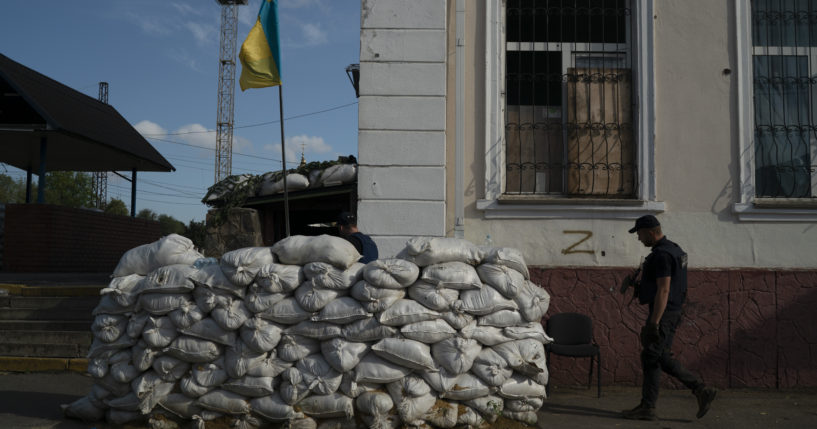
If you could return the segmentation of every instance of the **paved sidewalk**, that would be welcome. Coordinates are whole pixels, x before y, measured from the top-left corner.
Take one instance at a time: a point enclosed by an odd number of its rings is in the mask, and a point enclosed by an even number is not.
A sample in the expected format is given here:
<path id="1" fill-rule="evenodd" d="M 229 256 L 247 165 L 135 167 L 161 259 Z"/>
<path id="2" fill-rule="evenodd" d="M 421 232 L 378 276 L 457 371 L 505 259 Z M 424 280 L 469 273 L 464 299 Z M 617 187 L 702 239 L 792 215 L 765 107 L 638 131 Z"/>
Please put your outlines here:
<path id="1" fill-rule="evenodd" d="M 539 415 L 538 428 L 690 428 L 764 429 L 773 428 L 817 428 L 817 389 L 794 391 L 752 390 L 745 389 L 721 391 L 713 404 L 709 414 L 700 420 L 695 418 L 697 407 L 694 397 L 686 391 L 662 390 L 658 409 L 659 421 L 647 422 L 622 420 L 617 416 L 620 410 L 633 407 L 638 401 L 640 389 L 632 387 L 603 387 L 603 398 L 596 398 L 595 390 L 554 388 Z M 104 422 L 84 423 L 63 417 L 59 404 L 69 403 L 88 393 L 94 381 L 91 377 L 72 372 L 40 373 L 0 373 L 0 428 L 54 428 L 58 429 L 109 428 Z M 126 426 L 130 429 L 137 429 L 139 426 Z"/>

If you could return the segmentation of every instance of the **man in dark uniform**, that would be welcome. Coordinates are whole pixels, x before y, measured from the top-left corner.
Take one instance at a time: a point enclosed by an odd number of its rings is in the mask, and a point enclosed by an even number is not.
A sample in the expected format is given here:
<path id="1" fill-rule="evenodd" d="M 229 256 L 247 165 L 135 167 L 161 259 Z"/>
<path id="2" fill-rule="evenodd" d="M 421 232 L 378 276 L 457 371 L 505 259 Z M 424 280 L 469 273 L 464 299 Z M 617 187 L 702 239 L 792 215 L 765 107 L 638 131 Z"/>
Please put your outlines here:
<path id="1" fill-rule="evenodd" d="M 717 392 L 714 388 L 708 387 L 696 376 L 683 367 L 673 356 L 671 349 L 674 334 L 681 321 L 682 308 L 687 292 L 687 254 L 675 243 L 665 237 L 657 219 L 651 215 L 646 215 L 637 219 L 634 227 L 628 231 L 637 234 L 639 241 L 652 250 L 643 263 L 640 287 L 638 292 L 639 304 L 649 304 L 649 315 L 640 335 L 642 347 L 641 358 L 643 374 L 642 396 L 641 403 L 633 409 L 622 412 L 622 416 L 627 419 L 656 420 L 655 409 L 659 388 L 661 370 L 676 378 L 693 391 L 698 403 L 697 419 L 703 417 L 707 412 Z"/>
<path id="2" fill-rule="evenodd" d="M 357 223 L 355 215 L 349 212 L 341 212 L 338 217 L 337 224 L 340 235 L 353 244 L 362 257 L 358 262 L 365 263 L 378 259 L 378 250 L 376 245 L 372 239 L 367 235 L 360 232 L 357 227 Z"/>

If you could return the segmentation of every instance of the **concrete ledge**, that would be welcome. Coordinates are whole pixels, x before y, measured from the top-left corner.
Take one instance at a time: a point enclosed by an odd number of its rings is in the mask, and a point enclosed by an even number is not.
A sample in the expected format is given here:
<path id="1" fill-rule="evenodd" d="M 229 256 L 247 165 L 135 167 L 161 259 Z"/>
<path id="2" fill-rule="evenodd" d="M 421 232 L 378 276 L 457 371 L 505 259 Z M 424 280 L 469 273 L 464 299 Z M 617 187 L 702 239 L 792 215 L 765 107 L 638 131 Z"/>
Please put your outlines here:
<path id="1" fill-rule="evenodd" d="M 18 357 L 0 356 L 0 371 L 11 372 L 40 372 L 69 371 L 83 373 L 87 371 L 88 364 L 88 360 L 84 358 L 48 358 L 26 357 Z"/>
<path id="2" fill-rule="evenodd" d="M 94 285 L 38 286 L 32 286 L 21 284 L 12 284 L 0 283 L 0 291 L 5 290 L 9 295 L 26 296 L 49 296 L 53 297 L 60 296 L 99 296 L 101 289 L 106 286 Z"/>

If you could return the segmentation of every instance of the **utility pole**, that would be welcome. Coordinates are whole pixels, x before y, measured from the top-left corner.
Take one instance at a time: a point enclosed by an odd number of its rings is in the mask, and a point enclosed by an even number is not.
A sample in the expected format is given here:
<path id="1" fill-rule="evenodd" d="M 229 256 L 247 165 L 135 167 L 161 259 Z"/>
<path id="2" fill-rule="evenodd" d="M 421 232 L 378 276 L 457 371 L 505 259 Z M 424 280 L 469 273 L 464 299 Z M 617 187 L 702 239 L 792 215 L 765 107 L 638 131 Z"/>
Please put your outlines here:
<path id="1" fill-rule="evenodd" d="M 107 201 L 107 171 L 93 172 L 92 185 L 94 200 L 94 206 L 98 209 L 104 209 Z M 99 82 L 99 91 L 98 100 L 108 105 L 108 82 Z"/>
<path id="2" fill-rule="evenodd" d="M 234 108 L 235 70 L 238 5 L 247 5 L 247 0 L 216 0 L 221 6 L 221 25 L 220 40 L 218 101 L 215 170 L 215 184 L 231 175 Z"/>

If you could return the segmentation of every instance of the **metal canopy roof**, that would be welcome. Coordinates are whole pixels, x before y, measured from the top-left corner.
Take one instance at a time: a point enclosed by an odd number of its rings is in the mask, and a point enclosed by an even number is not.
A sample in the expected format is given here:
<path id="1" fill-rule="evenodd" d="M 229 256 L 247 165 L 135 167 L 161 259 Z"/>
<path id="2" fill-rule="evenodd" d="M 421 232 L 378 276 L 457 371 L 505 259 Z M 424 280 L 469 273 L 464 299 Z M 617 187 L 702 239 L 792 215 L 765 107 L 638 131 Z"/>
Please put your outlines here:
<path id="1" fill-rule="evenodd" d="M 0 53 L 0 161 L 24 170 L 31 170 L 36 173 L 41 164 L 40 151 L 42 138 L 46 139 L 46 149 L 45 170 L 50 171 L 175 171 L 174 167 L 111 106 L 79 92 L 20 64 Z"/>

